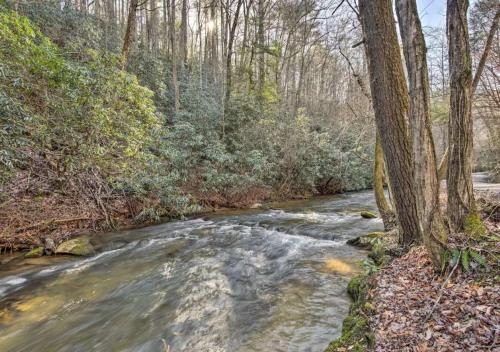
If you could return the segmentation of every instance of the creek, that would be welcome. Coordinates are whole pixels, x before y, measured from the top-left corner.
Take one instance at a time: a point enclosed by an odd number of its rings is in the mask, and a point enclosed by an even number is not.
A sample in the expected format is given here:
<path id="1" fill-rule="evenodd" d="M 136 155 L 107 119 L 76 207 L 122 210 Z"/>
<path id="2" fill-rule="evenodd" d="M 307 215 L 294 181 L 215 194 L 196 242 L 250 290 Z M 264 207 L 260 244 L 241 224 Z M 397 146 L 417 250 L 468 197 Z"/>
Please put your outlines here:
<path id="1" fill-rule="evenodd" d="M 361 269 L 359 265 L 367 253 L 346 244 L 346 240 L 371 231 L 380 231 L 384 227 L 379 219 L 364 219 L 358 214 L 362 210 L 376 210 L 371 190 L 277 204 L 268 210 L 229 211 L 183 221 L 176 221 L 148 227 L 95 236 L 91 239 L 98 249 L 98 254 L 88 258 L 61 256 L 12 261 L 0 266 L 0 345 L 2 351 L 155 351 L 162 352 L 168 345 L 171 351 L 216 351 L 239 352 L 262 351 L 323 351 L 331 340 L 340 335 L 342 323 L 350 304 L 346 289 L 349 278 Z"/>

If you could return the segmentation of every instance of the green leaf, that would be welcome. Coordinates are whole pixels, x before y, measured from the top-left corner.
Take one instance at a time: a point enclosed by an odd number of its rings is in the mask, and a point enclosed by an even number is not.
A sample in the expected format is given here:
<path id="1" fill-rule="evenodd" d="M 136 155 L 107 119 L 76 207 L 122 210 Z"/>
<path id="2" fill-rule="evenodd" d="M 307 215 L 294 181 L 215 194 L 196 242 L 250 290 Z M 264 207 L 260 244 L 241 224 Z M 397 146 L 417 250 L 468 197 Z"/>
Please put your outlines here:
<path id="1" fill-rule="evenodd" d="M 440 263 L 441 261 L 441 272 L 445 272 L 443 271 L 445 270 L 447 265 L 448 265 L 450 252 L 447 250 L 446 250 L 441 253 Z"/>
<path id="2" fill-rule="evenodd" d="M 486 260 L 481 254 L 476 251 L 471 249 L 470 251 L 469 249 L 469 253 L 473 260 L 477 263 L 483 266 L 487 265 L 486 264 Z"/>
<path id="3" fill-rule="evenodd" d="M 459 249 L 454 249 L 452 252 L 452 256 L 451 265 L 454 266 L 458 263 L 459 260 L 461 255 L 461 251 L 457 250 Z"/>
<path id="4" fill-rule="evenodd" d="M 470 270 L 469 259 L 469 250 L 467 249 L 463 251 L 462 258 L 462 265 L 465 270 L 468 271 Z"/>

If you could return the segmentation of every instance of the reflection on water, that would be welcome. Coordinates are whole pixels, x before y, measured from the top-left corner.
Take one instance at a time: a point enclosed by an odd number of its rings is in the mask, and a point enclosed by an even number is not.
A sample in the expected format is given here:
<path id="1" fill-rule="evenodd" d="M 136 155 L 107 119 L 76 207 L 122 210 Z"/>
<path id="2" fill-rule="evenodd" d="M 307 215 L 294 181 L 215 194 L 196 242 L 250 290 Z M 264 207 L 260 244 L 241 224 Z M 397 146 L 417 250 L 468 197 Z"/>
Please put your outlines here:
<path id="1" fill-rule="evenodd" d="M 364 257 L 363 253 L 345 244 L 346 240 L 360 234 L 383 228 L 380 220 L 364 220 L 358 215 L 361 209 L 376 209 L 370 192 L 361 192 L 339 197 L 324 197 L 313 200 L 274 205 L 282 210 L 228 212 L 192 220 L 175 222 L 102 236 L 93 240 L 100 247 L 100 253 L 92 258 L 80 259 L 65 257 L 41 259 L 39 265 L 17 266 L 11 263 L 5 264 L 0 272 L 0 347 L 4 351 L 164 351 L 162 339 L 171 347 L 171 351 L 322 351 L 331 339 L 340 333 L 342 319 L 347 313 L 349 302 L 345 290 L 349 276 L 358 270 L 357 262 Z"/>

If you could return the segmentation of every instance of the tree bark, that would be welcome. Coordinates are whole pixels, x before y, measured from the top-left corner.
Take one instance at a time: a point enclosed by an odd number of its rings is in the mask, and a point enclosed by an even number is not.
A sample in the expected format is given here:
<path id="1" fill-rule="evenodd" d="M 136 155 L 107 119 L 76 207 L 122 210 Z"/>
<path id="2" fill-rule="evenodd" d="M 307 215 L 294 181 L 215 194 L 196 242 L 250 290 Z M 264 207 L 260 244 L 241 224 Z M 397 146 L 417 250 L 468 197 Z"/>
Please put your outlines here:
<path id="1" fill-rule="evenodd" d="M 158 40 L 158 33 L 159 21 L 158 14 L 156 6 L 157 0 L 150 0 L 149 7 L 149 19 L 148 23 L 149 27 L 147 31 L 148 31 L 148 42 L 149 48 L 153 55 L 156 56 L 158 52 L 159 45 Z"/>
<path id="2" fill-rule="evenodd" d="M 489 31 L 488 34 L 487 40 L 486 40 L 482 55 L 475 73 L 472 85 L 472 89 L 471 94 L 474 95 L 475 90 L 476 90 L 481 77 L 483 71 L 493 43 L 494 38 L 497 32 L 499 26 L 500 14 L 500 7 L 497 7 L 497 11 L 494 18 Z"/>
<path id="3" fill-rule="evenodd" d="M 448 126 L 449 163 L 447 173 L 448 205 L 448 215 L 451 228 L 456 231 L 462 231 L 467 218 L 476 212 L 472 180 L 473 127 L 471 112 L 472 71 L 467 18 L 468 0 L 447 0 L 447 31 L 449 54 L 450 86 L 450 114 Z"/>
<path id="4" fill-rule="evenodd" d="M 473 99 L 476 90 L 489 55 L 493 44 L 493 41 L 499 26 L 500 14 L 500 10 L 497 10 L 489 31 L 487 39 L 484 46 L 482 54 L 475 73 L 472 85 L 471 95 L 472 95 L 471 99 Z M 446 179 L 447 175 L 448 164 L 449 158 L 449 147 L 446 147 L 445 151 L 440 162 L 438 170 L 438 179 L 441 180 Z"/>
<path id="5" fill-rule="evenodd" d="M 180 54 L 182 63 L 184 67 L 187 67 L 188 52 L 187 47 L 187 38 L 188 18 L 187 14 L 188 4 L 188 0 L 182 0 L 181 21 L 180 45 Z"/>
<path id="6" fill-rule="evenodd" d="M 238 23 L 239 15 L 243 0 L 238 0 L 236 9 L 232 24 L 230 30 L 229 34 L 227 54 L 226 61 L 226 102 L 230 99 L 232 84 L 232 66 L 231 64 L 233 51 L 233 47 L 236 29 Z"/>
<path id="7" fill-rule="evenodd" d="M 396 222 L 395 215 L 386 199 L 385 195 L 384 186 L 384 160 L 382 148 L 379 136 L 377 132 L 376 139 L 375 150 L 374 173 L 374 193 L 378 209 L 384 224 L 384 228 L 387 232 L 396 226 Z"/>
<path id="8" fill-rule="evenodd" d="M 447 239 L 447 232 L 441 212 L 439 201 L 439 185 L 436 162 L 436 158 L 430 119 L 430 93 L 425 42 L 415 0 L 396 0 L 396 7 L 406 66 L 408 75 L 410 100 L 409 105 L 409 123 L 412 145 L 414 168 L 414 182 L 420 230 L 423 236 L 423 241 L 435 265 L 439 267 L 441 254 Z"/>
<path id="9" fill-rule="evenodd" d="M 408 95 L 399 48 L 393 14 L 391 0 L 360 0 L 359 5 L 360 13 L 368 60 L 372 98 L 378 132 L 380 136 L 382 148 L 386 159 L 390 183 L 394 196 L 395 209 L 401 229 L 400 242 L 403 246 L 407 246 L 422 239 L 421 227 L 419 223 L 415 188 L 413 184 L 414 176 L 411 146 L 407 129 L 408 111 Z"/>
<path id="10" fill-rule="evenodd" d="M 170 13 L 171 14 L 169 24 L 170 43 L 171 49 L 171 54 L 172 76 L 172 81 L 174 92 L 174 113 L 178 113 L 180 104 L 179 99 L 179 88 L 177 74 L 177 56 L 175 38 L 175 29 L 176 9 L 176 5 L 175 0 L 171 0 Z M 173 123 L 173 119 L 171 122 Z"/>
<path id="11" fill-rule="evenodd" d="M 129 54 L 130 50 L 130 47 L 134 40 L 136 28 L 136 19 L 138 3 L 138 0 L 130 0 L 128 16 L 126 30 L 122 50 L 122 69 L 125 69 L 128 63 Z"/>
<path id="12" fill-rule="evenodd" d="M 449 149 L 450 148 L 446 147 L 445 151 L 441 159 L 438 169 L 438 180 L 440 181 L 446 179 L 447 175 L 448 166 L 449 156 Z"/>
<path id="13" fill-rule="evenodd" d="M 258 72 L 258 98 L 261 103 L 263 102 L 264 98 L 265 71 L 265 53 L 264 49 L 265 45 L 264 40 L 264 18 L 265 14 L 264 9 L 264 0 L 258 0 L 257 13 L 257 36 L 258 54 L 257 58 Z"/>

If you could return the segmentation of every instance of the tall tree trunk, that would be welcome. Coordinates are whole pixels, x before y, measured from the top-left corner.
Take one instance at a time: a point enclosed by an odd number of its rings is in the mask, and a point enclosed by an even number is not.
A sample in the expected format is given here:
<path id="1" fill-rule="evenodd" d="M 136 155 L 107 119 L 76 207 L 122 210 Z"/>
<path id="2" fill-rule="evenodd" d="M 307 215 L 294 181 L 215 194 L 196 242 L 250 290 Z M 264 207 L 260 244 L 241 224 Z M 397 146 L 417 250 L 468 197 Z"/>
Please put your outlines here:
<path id="1" fill-rule="evenodd" d="M 149 46 L 150 50 L 155 57 L 158 53 L 159 46 L 158 39 L 158 33 L 159 21 L 157 9 L 157 0 L 150 0 L 149 9 L 150 15 L 149 13 L 148 30 L 148 36 Z"/>
<path id="2" fill-rule="evenodd" d="M 446 179 L 447 175 L 448 166 L 449 156 L 449 147 L 446 147 L 445 151 L 442 157 L 438 167 L 438 180 L 440 181 Z"/>
<path id="3" fill-rule="evenodd" d="M 163 36 L 164 48 L 166 56 L 168 57 L 169 51 L 169 30 L 168 25 L 169 27 L 169 22 L 168 20 L 170 16 L 170 10 L 169 12 L 170 4 L 169 0 L 162 0 L 163 2 Z"/>
<path id="4" fill-rule="evenodd" d="M 441 212 L 439 202 L 439 185 L 436 162 L 436 157 L 430 119 L 430 93 L 425 42 L 415 0 L 396 0 L 397 13 L 409 83 L 409 92 L 410 96 L 409 109 L 410 115 L 409 122 L 412 144 L 414 168 L 414 182 L 417 201 L 417 209 L 424 243 L 428 250 L 435 265 L 439 267 L 441 254 L 447 239 L 447 232 Z"/>
<path id="5" fill-rule="evenodd" d="M 482 54 L 475 73 L 472 85 L 471 93 L 471 97 L 473 98 L 479 82 L 487 60 L 490 53 L 494 38 L 497 32 L 499 26 L 500 14 L 500 10 L 497 10 L 489 31 Z M 447 175 L 448 164 L 449 158 L 449 147 L 446 147 L 445 151 L 440 162 L 438 170 L 438 176 L 439 180 L 446 179 Z M 444 82 L 444 78 L 441 80 Z M 444 87 L 442 90 L 444 91 Z"/>
<path id="6" fill-rule="evenodd" d="M 128 59 L 130 50 L 130 46 L 131 46 L 134 40 L 136 29 L 136 18 L 137 14 L 138 0 L 130 0 L 126 29 L 122 50 L 122 69 L 125 69 L 128 63 Z"/>
<path id="7" fill-rule="evenodd" d="M 258 70 L 258 95 L 259 101 L 263 102 L 263 95 L 265 80 L 265 60 L 264 25 L 264 18 L 265 14 L 264 9 L 264 0 L 258 0 L 257 17 L 257 38 L 258 54 L 257 58 Z"/>
<path id="8" fill-rule="evenodd" d="M 391 188 L 393 192 L 395 208 L 401 229 L 400 240 L 401 245 L 407 246 L 422 239 L 421 227 L 419 223 L 416 192 L 413 182 L 414 176 L 411 145 L 407 129 L 408 111 L 408 95 L 392 9 L 391 0 L 360 0 L 359 5 L 361 20 L 365 41 L 370 77 L 371 92 L 377 127 L 386 160 Z"/>
<path id="9" fill-rule="evenodd" d="M 458 231 L 462 230 L 468 217 L 475 214 L 476 210 L 473 192 L 472 175 L 473 127 L 471 112 L 472 73 L 467 17 L 468 0 L 447 0 L 447 31 L 449 54 L 450 86 L 450 109 L 448 141 L 449 149 L 449 161 L 447 173 L 448 205 L 447 210 L 451 229 Z"/>
<path id="10" fill-rule="evenodd" d="M 248 43 L 248 29 L 249 25 L 250 9 L 252 8 L 253 0 L 248 0 L 248 1 L 244 7 L 243 12 L 244 10 L 244 18 L 243 37 L 241 47 L 240 66 L 240 68 L 243 72 L 246 68 L 246 60 L 247 54 L 246 56 L 248 46 L 247 41 Z"/>
<path id="11" fill-rule="evenodd" d="M 472 85 L 472 90 L 471 94 L 474 95 L 475 90 L 476 90 L 481 77 L 483 71 L 493 43 L 494 38 L 497 32 L 499 26 L 500 14 L 500 6 L 497 6 L 497 11 L 494 18 L 489 31 L 485 44 L 482 55 L 475 73 Z"/>
<path id="12" fill-rule="evenodd" d="M 188 0 L 182 0 L 181 18 L 181 22 L 180 45 L 180 54 L 183 67 L 187 67 L 187 59 L 188 55 L 187 44 L 187 38 L 188 18 L 187 14 L 188 10 Z"/>
<path id="13" fill-rule="evenodd" d="M 210 7 L 210 21 L 212 25 L 210 29 L 208 27 L 210 39 L 210 44 L 209 48 L 210 52 L 210 67 L 212 71 L 212 76 L 211 78 L 215 80 L 217 78 L 218 58 L 218 31 L 216 11 L 216 0 L 212 0 Z"/>
<path id="14" fill-rule="evenodd" d="M 227 102 L 230 98 L 232 86 L 232 67 L 231 63 L 233 51 L 233 45 L 235 36 L 236 28 L 238 23 L 240 10 L 243 2 L 243 0 L 238 0 L 236 9 L 232 24 L 230 30 L 229 34 L 227 54 L 226 61 L 226 100 Z"/>
<path id="15" fill-rule="evenodd" d="M 379 136 L 377 132 L 376 138 L 375 151 L 374 172 L 373 170 L 374 176 L 373 184 L 374 186 L 374 193 L 378 209 L 384 224 L 384 227 L 386 231 L 390 230 L 395 227 L 395 223 L 396 221 L 394 213 L 391 208 L 385 197 L 384 184 L 384 160 L 382 148 Z"/>
<path id="16" fill-rule="evenodd" d="M 171 14 L 169 23 L 170 25 L 169 29 L 170 35 L 171 56 L 172 74 L 172 82 L 174 90 L 174 113 L 177 113 L 179 111 L 180 103 L 179 92 L 179 88 L 177 74 L 177 56 L 175 38 L 176 34 L 175 33 L 176 6 L 175 0 L 171 0 L 170 14 Z M 171 122 L 173 123 L 173 119 Z"/>
<path id="17" fill-rule="evenodd" d="M 203 56 L 202 37 L 202 33 L 201 12 L 201 0 L 198 0 L 197 7 L 198 32 L 199 46 L 198 51 L 199 49 L 199 54 L 198 52 L 199 58 L 199 86 L 200 90 L 202 89 L 203 85 Z"/>

